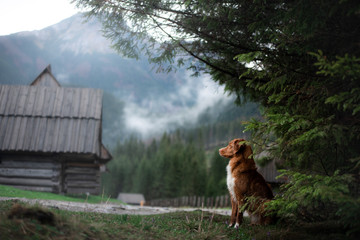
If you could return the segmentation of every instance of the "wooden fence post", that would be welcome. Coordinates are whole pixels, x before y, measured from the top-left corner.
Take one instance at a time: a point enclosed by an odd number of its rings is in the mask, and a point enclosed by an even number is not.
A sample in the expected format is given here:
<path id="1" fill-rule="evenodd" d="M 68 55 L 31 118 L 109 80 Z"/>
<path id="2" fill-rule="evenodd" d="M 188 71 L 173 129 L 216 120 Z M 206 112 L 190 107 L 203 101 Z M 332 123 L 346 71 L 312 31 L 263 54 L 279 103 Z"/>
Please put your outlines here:
<path id="1" fill-rule="evenodd" d="M 196 200 L 197 200 L 196 196 L 192 196 L 192 200 L 191 207 L 196 207 Z"/>
<path id="2" fill-rule="evenodd" d="M 216 196 L 214 207 L 214 208 L 218 208 L 219 206 L 220 196 Z"/>

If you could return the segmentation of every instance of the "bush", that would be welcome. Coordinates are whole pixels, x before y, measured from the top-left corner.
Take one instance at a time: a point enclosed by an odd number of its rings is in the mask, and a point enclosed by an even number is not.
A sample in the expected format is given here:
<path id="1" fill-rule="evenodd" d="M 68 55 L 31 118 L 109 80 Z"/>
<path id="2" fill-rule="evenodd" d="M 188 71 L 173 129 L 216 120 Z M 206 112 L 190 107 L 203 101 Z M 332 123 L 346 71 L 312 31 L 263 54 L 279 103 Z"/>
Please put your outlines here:
<path id="1" fill-rule="evenodd" d="M 314 174 L 305 174 L 298 172 L 286 170 L 282 170 L 282 173 L 279 177 L 287 176 L 290 181 L 281 187 L 281 192 L 268 205 L 268 209 L 275 211 L 282 220 L 291 221 L 316 222 L 331 220 L 337 220 L 346 227 L 348 235 L 353 235 L 360 234 L 360 198 L 354 193 L 350 191 L 350 187 L 354 180 L 353 176 L 349 174 L 340 175 L 338 171 L 331 176 L 318 175 Z"/>

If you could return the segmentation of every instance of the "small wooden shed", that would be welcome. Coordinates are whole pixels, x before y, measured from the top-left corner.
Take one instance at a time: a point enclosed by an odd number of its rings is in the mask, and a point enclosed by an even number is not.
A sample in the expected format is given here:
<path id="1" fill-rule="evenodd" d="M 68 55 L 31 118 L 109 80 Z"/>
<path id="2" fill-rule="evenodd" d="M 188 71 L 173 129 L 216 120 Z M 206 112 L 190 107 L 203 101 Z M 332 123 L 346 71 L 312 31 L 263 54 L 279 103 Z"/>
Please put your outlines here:
<path id="1" fill-rule="evenodd" d="M 137 205 L 141 205 L 145 204 L 145 199 L 143 194 L 137 193 L 119 193 L 117 199 L 128 204 Z"/>
<path id="2" fill-rule="evenodd" d="M 100 194 L 100 172 L 105 170 L 105 164 L 111 159 L 111 155 L 101 142 L 102 136 L 101 130 L 102 118 L 102 90 L 85 88 L 73 88 L 61 87 L 51 72 L 50 64 L 29 86 L 17 85 L 0 85 L 0 184 L 12 186 L 23 189 L 58 193 L 77 194 L 85 193 Z"/>

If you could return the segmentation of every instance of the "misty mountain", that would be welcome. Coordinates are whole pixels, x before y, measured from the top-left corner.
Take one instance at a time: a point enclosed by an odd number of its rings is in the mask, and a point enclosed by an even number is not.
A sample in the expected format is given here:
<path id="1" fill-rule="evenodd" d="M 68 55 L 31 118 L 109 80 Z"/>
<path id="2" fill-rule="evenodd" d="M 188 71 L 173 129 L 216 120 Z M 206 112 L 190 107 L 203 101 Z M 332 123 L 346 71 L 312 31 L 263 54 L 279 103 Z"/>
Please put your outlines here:
<path id="1" fill-rule="evenodd" d="M 195 124 L 200 114 L 215 105 L 219 107 L 227 105 L 232 101 L 230 97 L 223 95 L 224 90 L 212 81 L 209 76 L 193 77 L 184 68 L 168 74 L 155 72 L 154 67 L 144 58 L 138 60 L 125 58 L 116 53 L 110 46 L 110 41 L 102 36 L 101 25 L 95 18 L 86 22 L 80 13 L 54 25 L 38 31 L 22 32 L 6 36 L 0 36 L 0 84 L 29 84 L 47 65 L 51 63 L 53 73 L 62 86 L 74 86 L 104 89 L 104 106 L 103 110 L 104 122 L 103 139 L 106 144 L 110 144 L 123 138 L 131 132 L 136 131 L 145 137 L 179 127 Z"/>
<path id="2" fill-rule="evenodd" d="M 62 85 L 83 86 L 104 89 L 124 99 L 134 101 L 138 103 L 149 97 L 174 91 L 178 84 L 182 84 L 184 80 L 180 78 L 181 74 L 157 74 L 152 70 L 152 66 L 144 59 L 137 60 L 123 58 L 110 48 L 110 42 L 101 35 L 101 24 L 95 19 L 85 22 L 83 17 L 79 14 L 40 31 L 24 32 L 0 37 L 0 68 L 1 72 L 0 78 L 2 83 L 11 84 L 27 84 L 33 80 L 48 64 L 52 65 L 53 73 Z"/>

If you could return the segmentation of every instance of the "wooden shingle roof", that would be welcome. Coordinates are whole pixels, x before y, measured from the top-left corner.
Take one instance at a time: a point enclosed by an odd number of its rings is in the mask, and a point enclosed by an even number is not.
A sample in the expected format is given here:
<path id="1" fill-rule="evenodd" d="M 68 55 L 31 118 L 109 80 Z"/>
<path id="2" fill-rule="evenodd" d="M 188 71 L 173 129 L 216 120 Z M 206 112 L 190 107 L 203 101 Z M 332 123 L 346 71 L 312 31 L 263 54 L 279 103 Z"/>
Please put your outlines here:
<path id="1" fill-rule="evenodd" d="M 111 156 L 101 143 L 101 124 L 102 90 L 97 89 L 79 88 L 47 87 L 43 85 L 24 86 L 0 85 L 0 151 L 38 152 L 45 153 L 66 153 L 89 154 L 94 155 L 99 159 L 110 159 Z"/>

